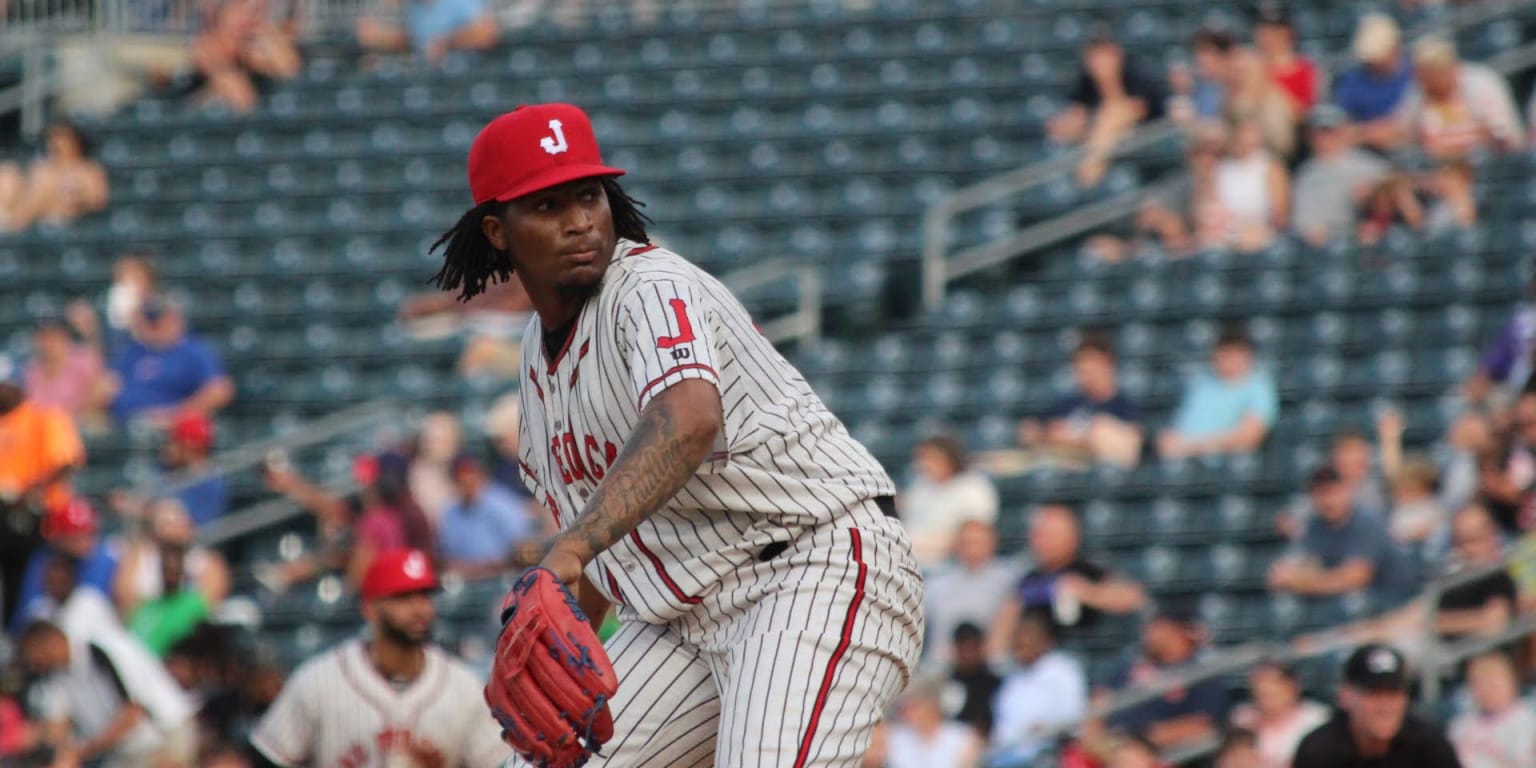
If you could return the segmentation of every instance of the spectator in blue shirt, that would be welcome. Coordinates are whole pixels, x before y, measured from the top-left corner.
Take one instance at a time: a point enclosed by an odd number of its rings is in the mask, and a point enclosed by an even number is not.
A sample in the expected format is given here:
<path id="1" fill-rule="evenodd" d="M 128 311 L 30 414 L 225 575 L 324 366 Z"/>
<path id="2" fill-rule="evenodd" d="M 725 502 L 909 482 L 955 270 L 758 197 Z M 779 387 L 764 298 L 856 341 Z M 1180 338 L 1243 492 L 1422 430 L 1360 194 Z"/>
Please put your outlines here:
<path id="1" fill-rule="evenodd" d="M 1371 146 L 1389 148 L 1395 144 L 1398 134 L 1395 117 L 1398 106 L 1414 82 L 1413 68 L 1401 47 L 1399 26 L 1390 15 L 1372 13 L 1360 19 L 1352 45 L 1355 63 L 1339 75 L 1333 86 L 1333 98 L 1356 126 L 1361 142 Z"/>
<path id="2" fill-rule="evenodd" d="M 225 514 L 228 504 L 228 488 L 223 474 L 209 472 L 208 460 L 214 440 L 213 421 L 203 414 L 189 411 L 178 414 L 168 428 L 160 456 L 160 473 L 152 495 L 146 499 L 125 488 L 113 492 L 108 499 L 113 511 L 124 518 L 147 519 L 149 503 L 163 499 L 174 499 L 179 504 L 195 527 L 202 528 Z"/>
<path id="3" fill-rule="evenodd" d="M 208 472 L 208 461 L 214 441 L 214 428 L 212 420 L 202 413 L 191 411 L 179 414 L 169 429 L 161 458 L 166 474 L 165 480 L 170 486 L 171 493 L 185 507 L 195 526 L 202 527 L 221 517 L 227 509 L 228 490 L 223 475 Z"/>
<path id="4" fill-rule="evenodd" d="M 1220 121 L 1224 115 L 1226 80 L 1229 76 L 1227 62 L 1234 43 L 1231 35 L 1219 29 L 1203 28 L 1195 33 L 1192 45 L 1195 68 L 1192 77 L 1191 97 L 1195 115 L 1200 121 Z"/>
<path id="5" fill-rule="evenodd" d="M 45 573 L 50 562 L 62 554 L 77 563 L 76 580 L 79 585 L 92 587 L 104 595 L 110 595 L 118 559 L 114 549 L 99 537 L 95 511 L 84 499 L 76 498 L 62 506 L 51 509 L 44 515 L 41 527 L 44 544 L 33 552 L 24 571 L 16 610 L 11 617 L 11 632 L 19 631 L 36 612 L 36 602 L 47 599 L 45 592 Z"/>
<path id="6" fill-rule="evenodd" d="M 121 385 L 112 407 L 114 416 L 121 421 L 142 417 L 163 423 L 168 422 L 180 411 L 213 413 L 227 405 L 233 397 L 234 387 L 219 358 L 210 346 L 187 333 L 185 320 L 179 308 L 164 300 L 154 299 L 143 303 L 134 325 L 134 334 L 114 356 L 112 368 Z"/>
<path id="7" fill-rule="evenodd" d="M 1251 453 L 1260 447 L 1278 415 L 1278 392 L 1272 376 L 1255 368 L 1253 343 L 1242 329 L 1231 328 L 1223 332 L 1216 342 L 1210 371 L 1195 378 L 1187 388 L 1170 427 L 1160 434 L 1158 440 L 1159 453 L 1164 458 L 1181 458 L 1204 455 Z"/>
<path id="8" fill-rule="evenodd" d="M 1226 690 L 1220 678 L 1211 678 L 1180 688 L 1114 715 L 1108 722 L 1109 727 L 1140 736 L 1161 749 L 1191 744 L 1213 736 L 1224 717 L 1228 702 Z M 1141 656 L 1112 674 L 1108 682 L 1108 689 L 1097 692 L 1095 698 L 1102 702 L 1110 692 L 1121 693 L 1158 684 L 1169 676 L 1177 675 L 1198 664 L 1206 635 L 1193 610 L 1186 606 L 1170 606 L 1160 610 L 1143 628 Z"/>
<path id="9" fill-rule="evenodd" d="M 1386 521 L 1374 513 L 1357 509 L 1351 499 L 1351 488 L 1331 465 L 1326 465 L 1314 471 L 1309 484 L 1309 493 L 1314 513 L 1303 531 L 1296 553 L 1273 564 L 1267 577 L 1270 590 L 1320 598 L 1365 593 L 1376 609 L 1390 608 L 1412 595 L 1417 585 L 1415 568 L 1407 556 L 1391 539 Z"/>
<path id="10" fill-rule="evenodd" d="M 447 569 L 471 577 L 493 574 L 506 569 L 515 546 L 537 533 L 528 507 L 522 498 L 491 482 L 479 459 L 468 455 L 460 455 L 453 460 L 452 468 L 458 499 L 446 507 L 439 522 L 439 555 Z"/>
<path id="11" fill-rule="evenodd" d="M 377 52 L 394 52 L 413 51 L 430 63 L 438 63 L 449 49 L 482 50 L 495 46 L 499 36 L 499 29 L 495 18 L 483 0 L 407 0 L 402 20 L 397 24 L 366 16 L 360 17 L 355 28 L 360 45 L 369 50 Z"/>
<path id="12" fill-rule="evenodd" d="M 1042 421 L 1026 420 L 1020 427 L 1019 442 L 1030 447 L 1040 447 L 1079 458 L 1110 463 L 1124 467 L 1133 467 L 1139 460 L 1143 437 L 1141 410 L 1119 389 L 1114 350 L 1108 339 L 1088 334 L 1078 345 L 1071 358 L 1075 390 L 1054 404 Z"/>

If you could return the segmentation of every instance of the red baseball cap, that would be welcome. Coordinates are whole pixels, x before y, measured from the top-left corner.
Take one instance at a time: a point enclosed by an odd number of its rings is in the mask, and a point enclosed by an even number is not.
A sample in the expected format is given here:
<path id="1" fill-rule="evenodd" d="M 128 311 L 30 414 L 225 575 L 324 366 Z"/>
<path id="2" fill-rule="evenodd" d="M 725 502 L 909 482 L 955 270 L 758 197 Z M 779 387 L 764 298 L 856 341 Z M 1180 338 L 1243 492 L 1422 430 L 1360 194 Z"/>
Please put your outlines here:
<path id="1" fill-rule="evenodd" d="M 172 440 L 190 445 L 205 450 L 212 446 L 214 434 L 214 427 L 212 421 L 204 414 L 193 411 L 186 411 L 177 416 L 170 428 L 170 436 Z"/>
<path id="2" fill-rule="evenodd" d="M 41 533 L 45 540 L 53 541 L 63 537 L 75 535 L 88 535 L 97 532 L 97 524 L 95 512 L 87 501 L 79 497 L 71 499 L 68 503 L 48 509 L 41 522 Z"/>
<path id="3" fill-rule="evenodd" d="M 439 584 L 430 560 L 423 552 L 413 549 L 397 549 L 383 552 L 376 556 L 365 574 L 360 591 L 363 599 L 372 600 L 406 593 L 437 589 Z"/>
<path id="4" fill-rule="evenodd" d="M 468 173 L 471 192 L 476 206 L 491 201 L 505 202 L 552 186 L 587 177 L 623 175 L 626 171 L 604 165 L 590 120 L 580 108 L 569 104 L 553 103 L 521 106 L 494 119 L 476 137 L 469 152 Z"/>

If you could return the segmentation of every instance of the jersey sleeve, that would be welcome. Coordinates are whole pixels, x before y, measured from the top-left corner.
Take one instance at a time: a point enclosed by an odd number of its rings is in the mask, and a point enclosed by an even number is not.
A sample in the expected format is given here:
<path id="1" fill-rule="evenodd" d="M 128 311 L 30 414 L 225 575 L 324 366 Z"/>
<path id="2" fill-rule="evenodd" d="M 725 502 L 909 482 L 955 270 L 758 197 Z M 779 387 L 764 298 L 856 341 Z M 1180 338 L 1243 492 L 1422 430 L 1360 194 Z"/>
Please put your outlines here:
<path id="1" fill-rule="evenodd" d="M 310 682 L 315 671 L 311 669 L 303 669 L 292 677 L 252 732 L 250 743 L 270 761 L 286 768 L 296 768 L 308 764 L 314 749 L 314 728 L 318 719 L 310 702 Z"/>
<path id="2" fill-rule="evenodd" d="M 690 379 L 705 380 L 718 388 L 720 384 L 717 363 L 718 356 L 708 314 L 692 285 L 681 279 L 663 278 L 644 281 L 627 295 L 621 304 L 621 339 L 630 364 L 630 373 L 639 410 L 644 410 L 651 400 L 671 386 Z"/>

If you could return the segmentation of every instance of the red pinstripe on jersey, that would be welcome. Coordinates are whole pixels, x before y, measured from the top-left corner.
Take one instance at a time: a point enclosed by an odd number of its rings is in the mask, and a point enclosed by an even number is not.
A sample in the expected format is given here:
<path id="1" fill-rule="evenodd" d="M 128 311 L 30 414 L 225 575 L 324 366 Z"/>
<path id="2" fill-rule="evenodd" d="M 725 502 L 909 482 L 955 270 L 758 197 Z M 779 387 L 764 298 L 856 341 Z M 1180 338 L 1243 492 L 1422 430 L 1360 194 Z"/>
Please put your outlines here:
<path id="1" fill-rule="evenodd" d="M 854 595 L 849 605 L 839 642 L 831 656 L 814 704 L 793 768 L 802 768 L 811 754 L 811 749 L 816 732 L 836 675 L 837 666 L 846 653 L 852 638 L 854 624 L 864 596 L 867 567 L 863 559 L 861 534 L 858 529 L 849 529 L 851 541 L 851 558 L 857 565 Z"/>
<path id="2" fill-rule="evenodd" d="M 589 338 L 581 344 L 577 354 L 577 358 L 570 374 L 568 384 L 569 387 L 574 387 L 577 381 L 580 370 L 579 365 L 581 361 L 585 358 L 590 350 L 591 342 Z"/>
<path id="3" fill-rule="evenodd" d="M 532 384 L 533 388 L 541 402 L 545 399 L 544 393 L 542 388 L 539 384 L 536 370 L 530 365 L 528 372 L 528 381 Z"/>
<path id="4" fill-rule="evenodd" d="M 576 335 L 576 326 L 573 324 L 567 327 L 567 335 L 560 349 L 553 359 L 549 360 L 547 364 L 547 371 L 549 375 L 553 375 L 557 369 L 560 363 L 570 348 L 573 341 Z"/>
<path id="5" fill-rule="evenodd" d="M 718 375 L 712 367 L 706 364 L 698 363 L 689 363 L 675 366 L 669 369 L 660 376 L 654 379 L 650 382 L 642 389 L 638 398 L 637 402 L 643 403 L 647 394 L 655 387 L 677 372 L 685 370 L 703 370 Z"/>
<path id="6" fill-rule="evenodd" d="M 651 563 L 662 581 L 675 598 L 684 603 L 691 605 L 701 603 L 700 598 L 686 594 L 676 583 L 668 573 L 660 558 L 647 547 L 641 538 L 638 530 L 631 530 L 630 537 L 638 549 Z"/>
<path id="7" fill-rule="evenodd" d="M 611 573 L 605 571 L 606 581 L 615 602 L 622 603 L 624 602 L 623 596 L 618 584 Z"/>

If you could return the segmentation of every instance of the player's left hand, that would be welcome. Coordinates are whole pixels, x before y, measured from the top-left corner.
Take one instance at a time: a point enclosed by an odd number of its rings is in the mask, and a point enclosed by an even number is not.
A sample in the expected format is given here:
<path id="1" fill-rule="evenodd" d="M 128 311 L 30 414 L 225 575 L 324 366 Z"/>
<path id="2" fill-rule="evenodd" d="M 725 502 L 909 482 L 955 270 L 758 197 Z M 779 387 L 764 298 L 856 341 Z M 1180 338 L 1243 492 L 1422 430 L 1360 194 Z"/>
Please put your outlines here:
<path id="1" fill-rule="evenodd" d="M 485 688 L 485 701 L 502 727 L 502 739 L 518 753 L 541 768 L 578 768 L 613 736 L 613 722 L 608 703 L 617 690 L 617 677 L 600 641 L 573 596 L 551 571 L 536 567 L 520 577 L 503 603 L 503 625 L 498 641 L 491 677 Z"/>

